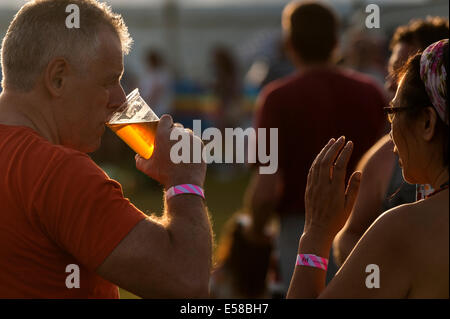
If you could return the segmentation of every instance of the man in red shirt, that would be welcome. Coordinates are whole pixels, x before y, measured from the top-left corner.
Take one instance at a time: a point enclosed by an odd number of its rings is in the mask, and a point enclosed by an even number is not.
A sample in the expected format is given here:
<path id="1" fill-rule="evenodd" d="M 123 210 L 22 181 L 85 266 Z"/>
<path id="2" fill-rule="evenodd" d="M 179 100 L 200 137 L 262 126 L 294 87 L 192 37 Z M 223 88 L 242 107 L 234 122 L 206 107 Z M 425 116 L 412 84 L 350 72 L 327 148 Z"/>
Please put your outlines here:
<path id="1" fill-rule="evenodd" d="M 330 138 L 344 136 L 349 140 L 354 141 L 354 148 L 349 167 L 354 167 L 362 154 L 381 136 L 385 123 L 383 112 L 386 102 L 382 92 L 371 79 L 361 74 L 336 67 L 333 63 L 333 53 L 338 41 L 338 20 L 332 10 L 321 4 L 312 2 L 293 2 L 284 9 L 282 21 L 287 48 L 298 69 L 297 73 L 271 83 L 264 88 L 258 100 L 255 123 L 257 128 L 278 128 L 279 169 L 276 174 L 270 175 L 255 174 L 247 192 L 248 204 L 254 220 L 252 229 L 248 235 L 254 240 L 263 239 L 263 229 L 274 211 L 278 212 L 280 219 L 280 230 L 279 247 L 282 281 L 287 290 L 295 265 L 298 242 L 304 223 L 304 196 L 308 172 L 316 155 Z M 329 277 L 333 276 L 335 271 L 330 259 Z"/>
<path id="2" fill-rule="evenodd" d="M 126 99 L 120 81 L 123 70 L 123 55 L 128 52 L 131 41 L 126 27 L 120 15 L 113 14 L 110 8 L 93 0 L 37 0 L 26 3 L 11 22 L 2 46 L 3 91 L 0 100 L 0 298 L 119 298 L 117 285 L 141 297 L 172 298 L 207 297 L 211 261 L 211 228 L 205 204 L 200 196 L 188 195 L 169 197 L 165 202 L 165 212 L 161 219 L 146 216 L 124 197 L 120 184 L 110 179 L 86 154 L 98 148 L 107 120 Z M 157 130 L 155 151 L 149 161 L 136 156 L 136 167 L 162 184 L 166 190 L 175 185 L 190 183 L 203 187 L 206 169 L 205 164 L 174 164 L 170 159 L 170 148 L 175 142 L 169 138 L 174 125 L 170 116 L 162 116 Z M 69 28 L 66 23 L 66 9 L 69 4 L 79 6 L 80 28 Z M 79 283 L 67 282 L 69 273 L 78 268 Z M 175 125 L 184 134 L 193 139 L 193 133 Z"/>

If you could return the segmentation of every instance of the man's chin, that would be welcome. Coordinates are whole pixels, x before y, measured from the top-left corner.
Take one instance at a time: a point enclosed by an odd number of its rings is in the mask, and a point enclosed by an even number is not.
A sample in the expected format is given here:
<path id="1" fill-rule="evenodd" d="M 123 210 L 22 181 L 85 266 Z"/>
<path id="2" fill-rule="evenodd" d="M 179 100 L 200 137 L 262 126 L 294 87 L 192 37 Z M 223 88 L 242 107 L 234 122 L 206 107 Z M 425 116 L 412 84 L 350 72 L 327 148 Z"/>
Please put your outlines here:
<path id="1" fill-rule="evenodd" d="M 93 142 L 89 145 L 84 145 L 80 147 L 74 148 L 77 150 L 83 153 L 92 153 L 96 151 L 100 148 L 101 144 L 101 138 L 98 138 L 98 141 L 94 142 Z"/>
<path id="2" fill-rule="evenodd" d="M 85 152 L 86 153 L 92 153 L 96 151 L 100 148 L 101 144 L 101 138 L 99 138 L 97 143 L 92 145 L 88 148 L 87 149 Z"/>

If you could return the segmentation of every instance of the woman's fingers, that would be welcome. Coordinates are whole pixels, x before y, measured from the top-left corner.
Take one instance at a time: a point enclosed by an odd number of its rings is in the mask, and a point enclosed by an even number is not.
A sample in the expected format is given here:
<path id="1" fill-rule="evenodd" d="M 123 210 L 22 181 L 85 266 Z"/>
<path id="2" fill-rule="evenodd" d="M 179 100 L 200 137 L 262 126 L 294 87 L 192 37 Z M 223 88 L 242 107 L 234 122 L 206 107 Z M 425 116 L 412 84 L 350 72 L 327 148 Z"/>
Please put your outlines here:
<path id="1" fill-rule="evenodd" d="M 326 153 L 322 160 L 321 167 L 330 167 L 334 162 L 340 151 L 344 145 L 345 143 L 345 137 L 341 136 L 329 149 Z"/>
<path id="2" fill-rule="evenodd" d="M 330 140 L 317 156 L 311 167 L 308 177 L 308 182 L 305 194 L 305 200 L 306 220 L 305 227 L 310 227 L 314 224 L 328 230 L 334 235 L 341 229 L 346 220 L 355 202 L 358 193 L 360 181 L 361 172 L 355 172 L 350 179 L 346 190 L 345 187 L 345 177 L 348 164 L 353 148 L 353 142 L 345 143 L 345 137 L 343 136 L 336 141 L 334 139 Z"/>
<path id="3" fill-rule="evenodd" d="M 322 160 L 318 163 L 320 167 L 320 174 L 319 178 L 329 181 L 331 180 L 333 165 L 334 162 L 336 158 L 343 146 L 345 141 L 345 137 L 341 136 L 333 145 L 331 145 L 322 158 Z"/>
<path id="4" fill-rule="evenodd" d="M 358 171 L 357 171 L 352 174 L 352 175 L 349 180 L 345 195 L 345 200 L 344 207 L 346 212 L 350 213 L 353 208 L 359 189 L 362 174 Z"/>
<path id="5" fill-rule="evenodd" d="M 308 180 L 310 177 L 315 179 L 313 180 L 317 180 L 319 178 L 320 170 L 320 165 L 321 163 L 323 158 L 329 149 L 333 146 L 335 142 L 335 138 L 333 138 L 329 140 L 329 141 L 323 148 L 320 152 L 316 157 L 311 167 L 308 176 Z"/>
<path id="6" fill-rule="evenodd" d="M 345 179 L 347 168 L 348 163 L 353 150 L 353 142 L 349 141 L 344 147 L 340 153 L 334 164 L 333 171 L 333 181 L 336 182 L 341 183 L 345 183 Z"/>
<path id="7" fill-rule="evenodd" d="M 316 158 L 313 163 L 320 163 L 327 152 L 334 144 L 335 143 L 335 139 L 333 138 L 332 137 L 329 141 L 323 148 L 316 157 Z"/>
<path id="8" fill-rule="evenodd" d="M 344 182 L 347 167 L 353 148 L 353 143 L 350 141 L 345 144 L 345 137 L 341 136 L 337 141 L 333 138 L 327 143 L 316 157 L 309 171 L 308 175 L 307 184 L 312 185 L 319 183 L 319 180 L 327 180 L 340 181 Z"/>

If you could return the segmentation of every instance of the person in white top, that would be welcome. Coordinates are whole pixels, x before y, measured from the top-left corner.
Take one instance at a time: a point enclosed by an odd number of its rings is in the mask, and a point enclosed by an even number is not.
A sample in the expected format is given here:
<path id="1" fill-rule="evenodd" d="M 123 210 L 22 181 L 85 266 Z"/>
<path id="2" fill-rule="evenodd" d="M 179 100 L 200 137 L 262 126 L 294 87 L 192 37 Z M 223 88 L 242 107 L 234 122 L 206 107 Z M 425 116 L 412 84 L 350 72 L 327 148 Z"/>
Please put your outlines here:
<path id="1" fill-rule="evenodd" d="M 173 81 L 171 73 L 166 65 L 162 56 L 156 50 L 149 50 L 146 55 L 146 63 L 147 69 L 145 75 L 140 79 L 139 88 L 142 96 L 147 102 L 154 112 L 159 116 L 166 114 L 171 113 L 172 109 L 173 93 Z"/>

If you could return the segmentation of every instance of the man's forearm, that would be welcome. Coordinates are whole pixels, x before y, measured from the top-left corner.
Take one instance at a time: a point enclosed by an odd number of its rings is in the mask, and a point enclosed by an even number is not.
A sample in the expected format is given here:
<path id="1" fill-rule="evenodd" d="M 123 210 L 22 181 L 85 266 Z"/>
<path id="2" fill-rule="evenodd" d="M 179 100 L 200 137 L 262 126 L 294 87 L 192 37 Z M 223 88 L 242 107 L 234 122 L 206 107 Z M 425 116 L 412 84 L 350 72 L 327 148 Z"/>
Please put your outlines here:
<path id="1" fill-rule="evenodd" d="M 204 201 L 201 197 L 194 195 L 180 195 L 170 198 L 166 203 L 166 207 L 167 229 L 171 243 L 178 258 L 177 262 L 181 263 L 183 270 L 185 276 L 200 283 L 207 289 L 208 282 L 211 269 L 212 245 L 212 232 L 208 212 Z"/>

